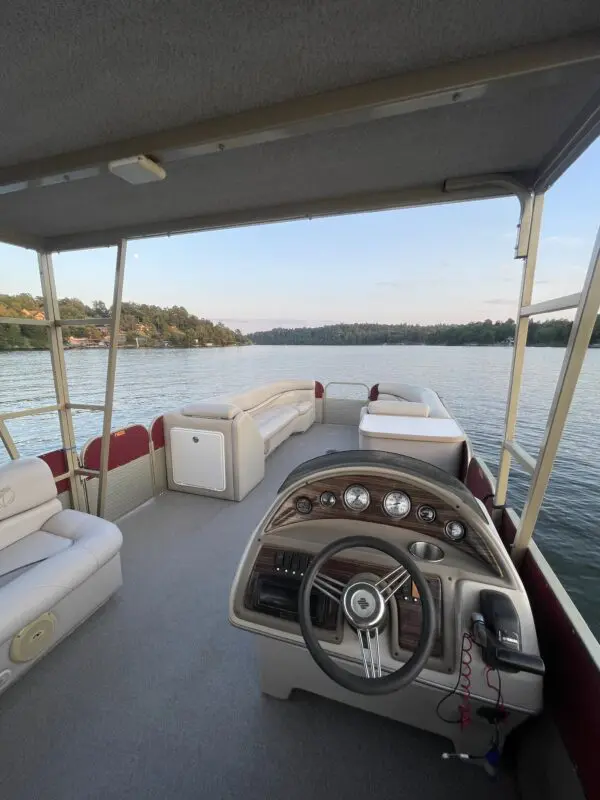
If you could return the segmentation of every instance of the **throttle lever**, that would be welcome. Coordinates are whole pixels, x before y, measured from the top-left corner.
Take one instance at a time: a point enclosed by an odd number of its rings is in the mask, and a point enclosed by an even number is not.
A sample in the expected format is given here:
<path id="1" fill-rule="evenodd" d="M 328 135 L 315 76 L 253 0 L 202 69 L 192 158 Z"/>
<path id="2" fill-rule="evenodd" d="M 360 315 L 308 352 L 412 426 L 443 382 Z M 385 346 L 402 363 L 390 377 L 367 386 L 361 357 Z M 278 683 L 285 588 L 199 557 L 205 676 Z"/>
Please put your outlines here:
<path id="1" fill-rule="evenodd" d="M 524 672 L 541 676 L 545 675 L 545 666 L 543 661 L 539 656 L 527 654 L 512 647 L 503 647 L 499 642 L 493 632 L 488 629 L 484 616 L 478 612 L 473 612 L 472 617 L 472 633 L 474 642 L 481 647 L 484 662 L 490 667 L 507 672 Z"/>
<path id="2" fill-rule="evenodd" d="M 542 676 L 545 674 L 545 664 L 541 657 L 502 647 L 491 648 L 492 657 L 496 664 L 496 668 L 509 672 L 525 672 L 531 674 Z"/>

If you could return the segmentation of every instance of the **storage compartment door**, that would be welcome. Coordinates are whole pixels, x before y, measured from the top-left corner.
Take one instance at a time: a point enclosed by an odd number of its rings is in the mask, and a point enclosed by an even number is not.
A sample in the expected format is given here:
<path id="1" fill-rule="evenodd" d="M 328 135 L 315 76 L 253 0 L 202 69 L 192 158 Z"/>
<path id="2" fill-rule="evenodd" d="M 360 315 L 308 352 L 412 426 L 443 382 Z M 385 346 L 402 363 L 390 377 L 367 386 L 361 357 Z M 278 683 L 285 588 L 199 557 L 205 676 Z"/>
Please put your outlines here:
<path id="1" fill-rule="evenodd" d="M 175 427 L 170 430 L 170 444 L 172 463 L 173 480 L 177 485 L 220 492 L 226 489 L 225 435 L 221 432 L 189 429 Z"/>

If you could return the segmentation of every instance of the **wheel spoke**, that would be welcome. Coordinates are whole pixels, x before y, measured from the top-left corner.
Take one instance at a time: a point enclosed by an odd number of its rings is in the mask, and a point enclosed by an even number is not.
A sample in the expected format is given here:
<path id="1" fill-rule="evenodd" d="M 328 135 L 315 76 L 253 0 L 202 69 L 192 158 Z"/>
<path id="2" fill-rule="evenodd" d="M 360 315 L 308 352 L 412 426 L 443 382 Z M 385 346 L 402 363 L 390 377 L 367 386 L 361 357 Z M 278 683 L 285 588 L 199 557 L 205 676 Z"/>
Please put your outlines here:
<path id="1" fill-rule="evenodd" d="M 339 604 L 341 601 L 342 594 L 345 587 L 344 583 L 332 577 L 322 574 L 317 574 L 313 583 L 313 587 L 317 589 L 325 595 Z"/>
<path id="2" fill-rule="evenodd" d="M 400 565 L 394 569 L 378 581 L 375 585 L 379 590 L 386 604 L 392 597 L 410 578 L 410 574 L 404 566 Z"/>
<path id="3" fill-rule="evenodd" d="M 379 634 L 377 628 L 370 630 L 357 630 L 357 633 L 362 655 L 365 674 L 367 678 L 377 678 L 382 677 L 379 641 Z"/>

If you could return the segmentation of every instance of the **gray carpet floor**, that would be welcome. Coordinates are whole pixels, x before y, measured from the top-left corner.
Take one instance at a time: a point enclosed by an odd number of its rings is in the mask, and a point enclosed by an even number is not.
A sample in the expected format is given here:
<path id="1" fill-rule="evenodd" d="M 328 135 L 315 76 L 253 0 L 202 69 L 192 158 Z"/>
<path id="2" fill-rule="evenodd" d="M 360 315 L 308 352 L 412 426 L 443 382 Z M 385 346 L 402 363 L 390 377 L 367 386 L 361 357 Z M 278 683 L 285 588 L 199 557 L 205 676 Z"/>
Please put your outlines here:
<path id="1" fill-rule="evenodd" d="M 0 698 L 0 799 L 5 800 L 54 800 L 172 798 L 242 798 L 246 800 L 365 797 L 446 800 L 453 798 L 513 798 L 508 776 L 493 784 L 480 768 L 441 760 L 441 752 L 450 748 L 445 739 L 299 691 L 287 702 L 265 697 L 259 692 L 253 637 L 228 625 L 227 604 L 232 578 L 246 542 L 290 469 L 303 461 L 331 449 L 356 448 L 356 428 L 317 424 L 307 433 L 288 440 L 269 458 L 266 479 L 241 504 L 169 492 L 122 519 L 124 586 L 114 598 Z"/>

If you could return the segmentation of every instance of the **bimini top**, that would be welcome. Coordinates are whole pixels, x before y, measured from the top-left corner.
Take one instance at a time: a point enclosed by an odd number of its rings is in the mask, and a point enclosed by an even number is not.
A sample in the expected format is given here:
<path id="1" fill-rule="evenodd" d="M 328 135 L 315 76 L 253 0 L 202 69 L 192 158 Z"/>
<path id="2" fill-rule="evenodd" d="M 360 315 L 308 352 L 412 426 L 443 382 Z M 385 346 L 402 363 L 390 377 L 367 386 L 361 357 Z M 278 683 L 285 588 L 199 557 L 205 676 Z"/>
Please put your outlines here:
<path id="1" fill-rule="evenodd" d="M 119 239 L 268 221 L 507 194 L 517 180 L 526 190 L 547 188 L 597 134 L 600 122 L 600 13 L 597 0 L 346 0 L 299 0 L 293 3 L 274 0 L 172 0 L 168 2 L 12 0 L 3 11 L 0 33 L 0 109 L 0 240 L 40 249 L 55 250 L 113 244 Z M 113 163 L 135 156 L 147 156 L 142 165 Z"/>

